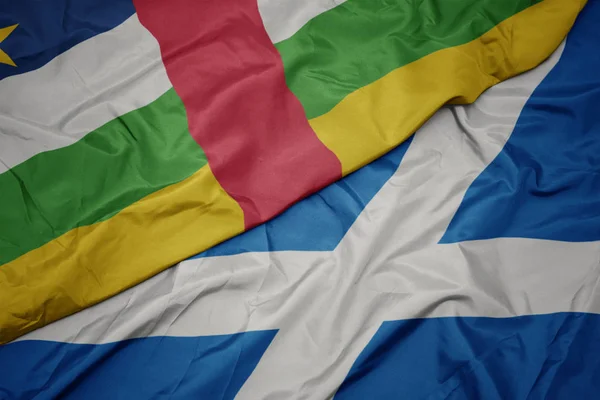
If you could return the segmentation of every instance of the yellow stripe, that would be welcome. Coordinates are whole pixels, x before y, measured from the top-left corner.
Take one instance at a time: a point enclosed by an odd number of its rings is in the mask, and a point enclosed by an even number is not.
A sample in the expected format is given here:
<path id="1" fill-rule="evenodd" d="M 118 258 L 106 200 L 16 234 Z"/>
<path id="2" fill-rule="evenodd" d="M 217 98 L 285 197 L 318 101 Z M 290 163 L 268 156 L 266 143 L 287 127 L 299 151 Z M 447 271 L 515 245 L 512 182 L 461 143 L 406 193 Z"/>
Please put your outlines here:
<path id="1" fill-rule="evenodd" d="M 438 51 L 393 71 L 377 81 L 350 94 L 328 113 L 309 121 L 322 142 L 338 156 L 342 163 L 343 175 L 347 174 L 376 159 L 407 139 L 445 103 L 471 103 L 486 89 L 501 81 L 533 68 L 538 65 L 557 48 L 570 29 L 587 0 L 545 0 L 507 19 L 477 39 L 463 45 Z"/>
<path id="2" fill-rule="evenodd" d="M 161 190 L 128 207 L 110 219 L 96 224 L 75 229 L 5 265 L 0 268 L 0 343 L 5 343 L 37 328 L 99 302 L 149 278 L 172 265 L 174 261 L 185 259 L 243 231 L 244 227 L 243 213 L 239 205 L 221 187 L 207 165 L 184 181 Z"/>

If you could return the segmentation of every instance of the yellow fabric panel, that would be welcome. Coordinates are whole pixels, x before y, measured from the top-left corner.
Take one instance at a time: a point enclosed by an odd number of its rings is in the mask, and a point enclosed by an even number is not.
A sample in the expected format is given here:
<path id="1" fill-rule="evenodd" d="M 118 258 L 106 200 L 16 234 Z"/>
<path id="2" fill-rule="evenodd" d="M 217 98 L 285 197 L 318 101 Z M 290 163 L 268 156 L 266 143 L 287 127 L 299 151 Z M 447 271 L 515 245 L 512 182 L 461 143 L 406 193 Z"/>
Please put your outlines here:
<path id="1" fill-rule="evenodd" d="M 222 189 L 207 164 L 189 178 L 180 183 L 165 188 L 128 207 L 110 219 L 93 225 L 77 228 L 5 265 L 0 270 L 0 343 L 5 343 L 37 328 L 99 302 L 151 277 L 171 266 L 174 260 L 181 260 L 196 252 L 200 252 L 244 230 L 244 217 L 240 206 Z"/>
<path id="2" fill-rule="evenodd" d="M 545 0 L 507 19 L 477 39 L 463 45 L 438 51 L 393 71 L 377 81 L 350 94 L 326 114 L 309 121 L 319 138 L 341 159 L 343 174 L 345 175 L 376 159 L 407 139 L 442 106 L 447 103 L 471 103 L 486 89 L 501 81 L 536 67 L 556 49 L 569 31 L 587 0 Z"/>

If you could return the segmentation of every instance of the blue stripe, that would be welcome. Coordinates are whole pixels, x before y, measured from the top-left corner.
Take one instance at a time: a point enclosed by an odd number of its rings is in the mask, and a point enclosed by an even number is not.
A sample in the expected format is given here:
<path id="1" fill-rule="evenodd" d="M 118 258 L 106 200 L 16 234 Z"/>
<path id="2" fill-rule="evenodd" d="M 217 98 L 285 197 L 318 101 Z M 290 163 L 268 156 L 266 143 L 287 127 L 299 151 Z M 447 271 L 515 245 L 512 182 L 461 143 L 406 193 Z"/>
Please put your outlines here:
<path id="1" fill-rule="evenodd" d="M 588 2 L 568 37 L 566 46 L 560 61 L 535 91 L 523 110 L 513 133 L 501 153 L 472 184 L 441 242 L 445 243 L 502 237 L 522 237 L 576 242 L 600 240 L 600 30 L 597 25 L 600 20 L 600 0 Z"/>
<path id="2" fill-rule="evenodd" d="M 0 399 L 103 399 L 233 399 L 243 384 L 254 369 L 275 335 L 277 331 L 257 331 L 230 335 L 198 337 L 151 337 L 101 345 L 73 344 L 45 341 L 25 341 L 13 343 L 0 347 Z"/>
<path id="3" fill-rule="evenodd" d="M 131 0 L 5 0 L 0 7 L 0 28 L 20 24 L 5 41 L 0 44 L 0 48 L 16 63 L 17 67 L 0 64 L 0 80 L 12 75 L 21 74 L 41 67 L 57 56 L 78 44 L 97 35 L 112 29 L 120 24 L 136 12 Z"/>
<path id="4" fill-rule="evenodd" d="M 600 315 L 573 313 L 554 314 L 506 318 L 435 318 L 385 322 L 358 358 L 335 397 L 340 400 L 363 399 L 526 399 L 586 399 L 599 398 L 600 392 Z"/>
<path id="5" fill-rule="evenodd" d="M 237 236 L 194 257 L 220 256 L 251 252 L 283 251 L 287 250 L 306 251 L 330 251 L 335 248 L 368 203 L 396 171 L 412 140 L 412 137 L 397 148 L 377 160 L 294 205 L 279 216 L 241 235 Z"/>

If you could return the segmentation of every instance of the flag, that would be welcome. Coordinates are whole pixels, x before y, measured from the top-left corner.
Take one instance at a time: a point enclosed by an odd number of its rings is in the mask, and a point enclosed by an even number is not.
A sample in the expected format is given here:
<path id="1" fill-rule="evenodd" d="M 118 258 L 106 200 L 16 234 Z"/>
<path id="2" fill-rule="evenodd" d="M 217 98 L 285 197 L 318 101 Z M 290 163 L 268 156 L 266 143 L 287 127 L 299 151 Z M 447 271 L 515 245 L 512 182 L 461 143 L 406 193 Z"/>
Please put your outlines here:
<path id="1" fill-rule="evenodd" d="M 595 398 L 600 391 L 597 360 L 600 304 L 598 290 L 600 244 L 598 182 L 600 127 L 596 104 L 600 104 L 600 55 L 597 51 L 600 2 L 590 1 L 564 43 L 539 67 L 493 86 L 472 104 L 443 106 L 412 138 L 373 162 L 298 203 L 270 221 L 195 256 L 99 304 L 48 325 L 0 348 L 0 392 L 11 398 L 201 398 L 276 399 L 515 398 Z"/>
<path id="2" fill-rule="evenodd" d="M 122 0 L 40 1 L 28 0 L 6 3 L 0 13 L 0 107 L 2 111 L 0 188 L 0 342 L 5 342 L 106 299 L 157 274 L 176 263 L 272 218 L 299 200 L 385 154 L 407 138 L 445 103 L 469 103 L 490 86 L 539 65 L 560 44 L 586 1 L 582 0 L 434 1 L 413 2 L 380 0 L 318 1 L 313 2 L 237 0 L 233 2 L 180 0 Z"/>

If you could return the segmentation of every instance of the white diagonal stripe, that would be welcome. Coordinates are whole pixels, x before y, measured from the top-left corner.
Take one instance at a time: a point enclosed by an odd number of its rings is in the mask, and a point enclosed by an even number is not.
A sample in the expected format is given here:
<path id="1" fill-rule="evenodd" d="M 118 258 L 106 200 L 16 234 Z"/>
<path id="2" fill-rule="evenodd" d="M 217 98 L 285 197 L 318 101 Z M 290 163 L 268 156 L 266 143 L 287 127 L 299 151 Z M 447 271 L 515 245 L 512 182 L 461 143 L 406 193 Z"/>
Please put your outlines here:
<path id="1" fill-rule="evenodd" d="M 265 294 L 267 287 L 263 285 L 260 307 L 253 311 L 249 329 L 260 329 L 252 321 L 268 321 L 267 325 L 281 329 L 238 395 L 239 399 L 269 398 L 274 393 L 278 398 L 323 399 L 333 396 L 359 354 L 384 320 L 421 317 L 452 316 L 503 316 L 564 311 L 600 312 L 600 304 L 593 302 L 598 274 L 599 243 L 565 243 L 524 239 L 498 239 L 489 241 L 442 245 L 438 243 L 470 184 L 501 150 L 512 131 L 523 107 L 533 91 L 556 63 L 565 47 L 561 46 L 551 59 L 536 69 L 490 89 L 472 106 L 446 108 L 437 113 L 416 135 L 398 170 L 366 208 L 335 251 L 321 262 L 319 278 L 313 277 L 311 288 L 285 292 L 279 284 L 273 287 L 273 299 Z M 272 274 L 287 276 L 289 269 L 279 272 L 283 263 Z M 295 308 L 290 306 L 292 296 L 297 299 Z M 549 289 L 554 296 L 549 302 Z M 289 287 L 300 286 L 292 282 Z"/>
<path id="2" fill-rule="evenodd" d="M 144 106 L 155 100 L 172 86 L 167 76 L 161 57 L 158 42 L 140 23 L 135 14 L 122 24 L 111 30 L 81 43 L 34 71 L 0 80 L 0 174 L 39 153 L 71 145 L 89 132 L 126 113 Z"/>

